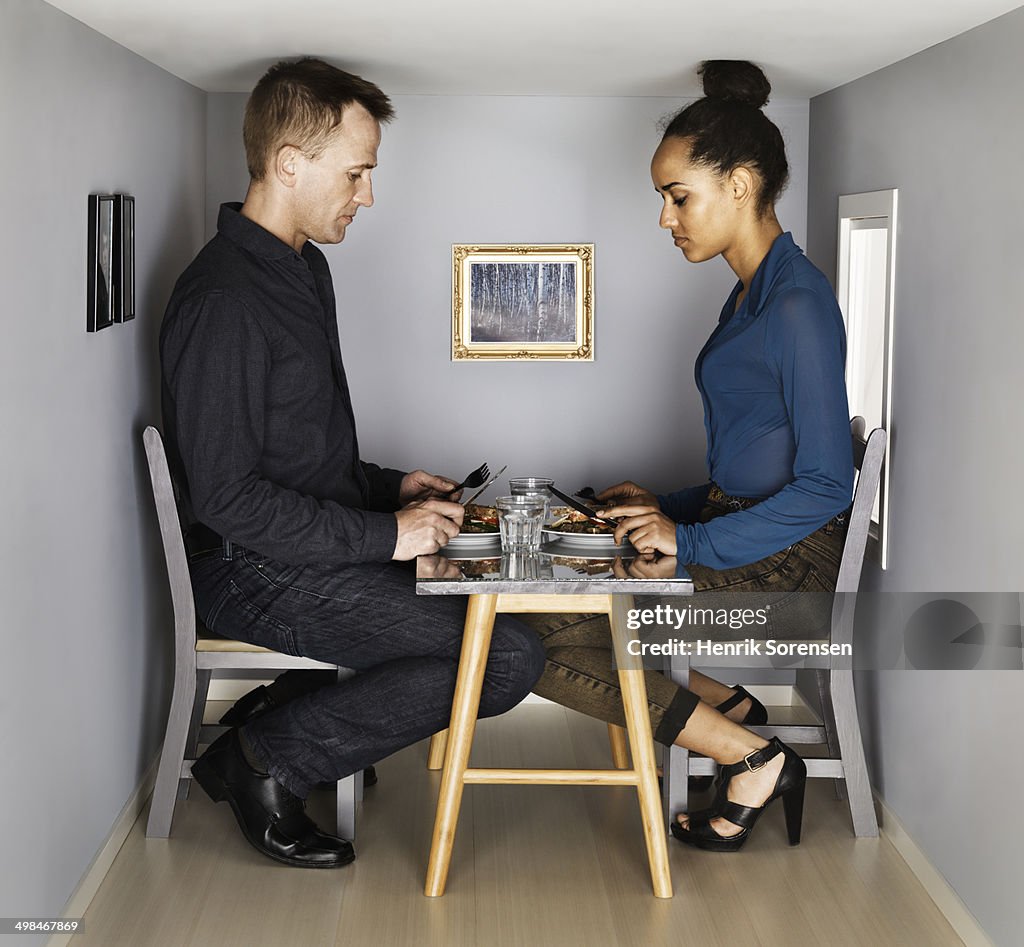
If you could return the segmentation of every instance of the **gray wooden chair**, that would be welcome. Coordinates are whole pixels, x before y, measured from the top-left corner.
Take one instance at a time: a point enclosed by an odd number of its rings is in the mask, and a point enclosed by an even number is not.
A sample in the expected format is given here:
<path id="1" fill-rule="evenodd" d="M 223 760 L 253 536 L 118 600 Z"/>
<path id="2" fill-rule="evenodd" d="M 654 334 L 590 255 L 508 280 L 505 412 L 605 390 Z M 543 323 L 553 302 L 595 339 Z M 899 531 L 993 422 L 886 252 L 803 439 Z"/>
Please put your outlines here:
<path id="1" fill-rule="evenodd" d="M 214 671 L 235 671 L 257 669 L 273 676 L 276 672 L 296 668 L 335 669 L 334 665 L 279 653 L 265 648 L 217 636 L 205 629 L 196 615 L 183 538 L 164 446 L 158 429 L 148 426 L 143 435 L 169 579 L 174 617 L 175 641 L 175 667 L 173 693 L 146 831 L 148 837 L 169 837 L 176 799 L 187 797 L 192 765 L 199 745 L 208 743 L 225 731 L 224 727 L 203 725 L 202 720 L 210 681 Z M 362 795 L 362 772 L 339 781 L 337 789 L 337 835 L 354 839 L 356 806 Z M 348 668 L 336 668 L 341 679 L 355 673 Z"/>
<path id="2" fill-rule="evenodd" d="M 821 707 L 821 721 L 808 725 L 768 725 L 749 728 L 768 739 L 774 736 L 790 744 L 826 744 L 829 754 L 826 758 L 806 758 L 808 776 L 836 778 L 839 798 L 848 797 L 855 836 L 878 836 L 878 826 L 864 754 L 854 690 L 853 671 L 848 661 L 844 665 L 813 669 Z M 886 431 L 877 428 L 865 439 L 863 417 L 854 417 L 851 422 L 854 459 L 858 474 L 831 616 L 830 636 L 826 639 L 834 644 L 853 644 L 855 606 L 872 512 L 886 448 Z M 715 762 L 705 757 L 693 757 L 682 747 L 673 746 L 665 756 L 664 798 L 667 817 L 687 809 L 687 775 L 715 774 Z M 687 686 L 690 660 L 684 656 L 668 659 L 666 671 L 679 685 Z M 728 659 L 709 662 L 702 658 L 700 665 L 728 666 Z"/>

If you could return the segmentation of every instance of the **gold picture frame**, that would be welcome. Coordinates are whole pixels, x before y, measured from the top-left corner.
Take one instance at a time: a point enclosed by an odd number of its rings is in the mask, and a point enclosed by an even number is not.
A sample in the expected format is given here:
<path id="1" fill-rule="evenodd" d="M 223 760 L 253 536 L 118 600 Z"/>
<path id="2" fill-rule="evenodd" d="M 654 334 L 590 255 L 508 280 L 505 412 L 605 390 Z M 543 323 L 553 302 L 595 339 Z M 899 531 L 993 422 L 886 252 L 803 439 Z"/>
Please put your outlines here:
<path id="1" fill-rule="evenodd" d="M 593 244 L 537 245 L 533 244 L 481 245 L 452 245 L 452 360 L 506 359 L 592 361 L 594 356 L 593 315 Z"/>

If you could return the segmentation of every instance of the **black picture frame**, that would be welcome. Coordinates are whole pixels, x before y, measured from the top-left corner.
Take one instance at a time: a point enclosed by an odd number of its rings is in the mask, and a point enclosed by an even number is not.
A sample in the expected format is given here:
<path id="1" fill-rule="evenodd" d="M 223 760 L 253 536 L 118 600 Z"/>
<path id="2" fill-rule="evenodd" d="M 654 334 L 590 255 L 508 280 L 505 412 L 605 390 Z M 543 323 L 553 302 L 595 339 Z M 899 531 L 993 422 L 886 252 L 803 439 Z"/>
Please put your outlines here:
<path id="1" fill-rule="evenodd" d="M 120 255 L 115 248 L 115 196 L 110 194 L 91 194 L 88 198 L 87 308 L 87 332 L 95 332 L 113 324 L 115 283 L 113 270 Z"/>
<path id="2" fill-rule="evenodd" d="M 114 296 L 113 319 L 117 324 L 127 322 L 135 319 L 135 207 L 134 196 L 116 193 L 114 213 L 114 244 L 116 256 L 114 264 Z"/>

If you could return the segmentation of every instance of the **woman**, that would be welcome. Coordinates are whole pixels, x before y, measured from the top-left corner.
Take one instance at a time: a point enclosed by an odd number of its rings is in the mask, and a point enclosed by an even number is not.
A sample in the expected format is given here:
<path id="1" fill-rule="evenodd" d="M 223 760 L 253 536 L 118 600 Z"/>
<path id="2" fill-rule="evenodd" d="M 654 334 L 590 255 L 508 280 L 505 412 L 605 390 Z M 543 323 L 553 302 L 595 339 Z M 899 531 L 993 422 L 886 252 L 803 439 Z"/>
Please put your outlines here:
<path id="1" fill-rule="evenodd" d="M 664 202 L 659 221 L 689 262 L 699 263 L 722 255 L 739 279 L 698 359 L 694 375 L 704 403 L 710 482 L 659 497 L 629 481 L 602 491 L 603 515 L 623 518 L 615 537 L 627 537 L 639 552 L 677 557 L 694 579 L 693 606 L 779 592 L 834 592 L 853 482 L 853 467 L 844 376 L 845 344 L 842 317 L 827 280 L 805 257 L 779 223 L 773 208 L 789 177 L 782 135 L 762 111 L 771 88 L 761 69 L 748 62 L 708 61 L 701 66 L 705 97 L 681 110 L 669 123 L 651 164 L 652 183 Z M 717 760 L 722 780 L 712 808 L 689 816 L 680 814 L 670 828 L 678 840 L 704 848 L 731 851 L 741 847 L 765 805 L 784 796 L 791 843 L 798 842 L 806 769 L 800 757 L 778 740 L 765 741 L 739 724 L 765 722 L 764 708 L 741 688 L 732 689 L 692 672 L 690 692 L 652 671 L 646 673 L 655 739 L 667 745 L 676 743 Z M 603 616 L 549 616 L 532 620 L 548 651 L 546 669 L 535 690 L 544 696 L 610 722 L 623 724 L 621 697 L 612 667 L 609 629 Z M 788 636 L 816 636 L 827 620 L 829 594 L 788 596 L 797 605 L 786 618 Z"/>

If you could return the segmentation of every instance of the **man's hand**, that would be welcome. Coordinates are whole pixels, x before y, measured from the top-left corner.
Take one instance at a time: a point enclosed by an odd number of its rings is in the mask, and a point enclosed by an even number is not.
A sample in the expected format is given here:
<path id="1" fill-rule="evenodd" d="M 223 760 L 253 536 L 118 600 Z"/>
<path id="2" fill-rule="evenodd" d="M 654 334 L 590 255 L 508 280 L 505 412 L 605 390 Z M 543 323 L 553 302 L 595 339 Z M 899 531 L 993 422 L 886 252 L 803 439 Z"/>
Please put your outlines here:
<path id="1" fill-rule="evenodd" d="M 441 579 L 459 579 L 462 575 L 461 570 L 449 559 L 441 555 L 418 556 L 416 567 L 416 579 L 436 578 Z"/>
<path id="2" fill-rule="evenodd" d="M 392 559 L 401 561 L 410 560 L 420 555 L 434 554 L 459 532 L 465 510 L 460 504 L 437 499 L 428 499 L 409 504 L 395 514 L 398 525 L 398 538 Z"/>
<path id="3" fill-rule="evenodd" d="M 602 516 L 621 519 L 614 533 L 615 542 L 621 545 L 627 538 L 639 554 L 649 554 L 656 551 L 668 556 L 675 556 L 677 551 L 676 532 L 676 523 L 662 513 L 656 504 L 641 504 L 631 502 L 625 505 L 608 507 L 597 512 Z"/>
<path id="4" fill-rule="evenodd" d="M 613 486 L 609 487 L 596 494 L 597 499 L 602 502 L 623 502 L 627 500 L 633 504 L 648 506 L 658 509 L 657 498 L 653 493 L 631 481 L 626 481 Z"/>
<path id="5" fill-rule="evenodd" d="M 400 502 L 404 506 L 413 502 L 437 497 L 448 499 L 457 500 L 461 494 L 451 496 L 453 489 L 458 482 L 450 479 L 429 473 L 419 469 L 406 474 L 403 478 L 400 486 L 399 495 Z"/>

